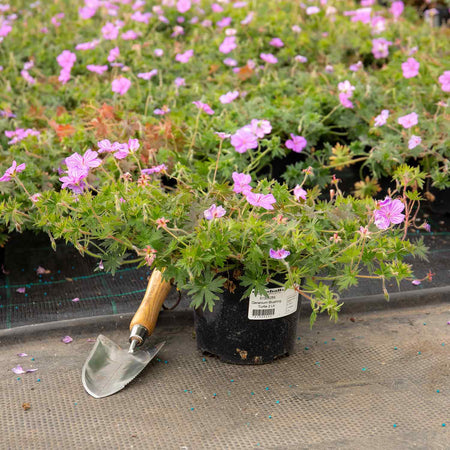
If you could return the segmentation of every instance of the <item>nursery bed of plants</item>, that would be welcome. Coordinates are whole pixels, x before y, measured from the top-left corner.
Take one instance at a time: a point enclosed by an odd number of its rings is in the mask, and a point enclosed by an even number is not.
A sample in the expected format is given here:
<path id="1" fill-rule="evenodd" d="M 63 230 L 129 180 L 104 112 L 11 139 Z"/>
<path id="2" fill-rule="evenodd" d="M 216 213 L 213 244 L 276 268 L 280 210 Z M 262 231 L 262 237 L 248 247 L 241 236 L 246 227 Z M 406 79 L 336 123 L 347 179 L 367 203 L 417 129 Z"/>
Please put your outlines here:
<path id="1" fill-rule="evenodd" d="M 384 7 L 371 0 L 330 2 L 268 1 L 112 1 L 22 2 L 17 0 L 0 4 L 0 222 L 5 242 L 13 231 L 38 230 L 47 234 L 54 247 L 58 238 L 70 243 L 82 254 L 98 259 L 94 272 L 116 272 L 124 266 L 165 269 L 164 276 L 190 295 L 193 306 L 211 308 L 224 290 L 234 291 L 236 279 L 251 293 L 264 294 L 274 274 L 285 275 L 284 287 L 295 289 L 313 305 L 312 323 L 320 311 L 336 319 L 343 290 L 375 277 L 387 299 L 389 287 L 402 280 L 419 287 L 432 276 L 414 272 L 406 257 L 426 257 L 423 240 L 408 239 L 409 232 L 433 232 L 427 215 L 434 201 L 441 203 L 449 187 L 448 93 L 450 89 L 446 28 L 436 29 L 421 20 L 414 7 L 396 1 Z M 434 223 L 446 222 L 444 209 Z"/>
<path id="2" fill-rule="evenodd" d="M 450 342 L 449 305 L 413 309 L 361 314 L 353 322 L 344 313 L 336 326 L 325 317 L 319 317 L 317 327 L 310 330 L 307 316 L 300 319 L 295 354 L 270 364 L 256 367 L 229 365 L 196 352 L 191 326 L 157 330 L 152 341 L 166 340 L 166 345 L 140 376 L 118 394 L 99 400 L 88 396 L 80 382 L 80 369 L 96 335 L 81 331 L 70 333 L 73 340 L 69 345 L 61 342 L 65 330 L 38 339 L 1 342 L 0 364 L 5 376 L 0 377 L 0 440 L 2 447 L 47 449 L 72 448 L 121 448 L 130 446 L 153 449 L 164 448 L 244 448 L 321 449 L 444 448 L 448 447 L 450 420 L 449 413 L 450 383 L 448 368 Z M 104 330 L 104 334 L 120 344 L 127 343 L 127 330 Z M 36 372 L 16 375 L 10 370 L 19 364 L 26 370 L 36 368 Z M 146 413 L 136 421 L 136 410 Z"/>

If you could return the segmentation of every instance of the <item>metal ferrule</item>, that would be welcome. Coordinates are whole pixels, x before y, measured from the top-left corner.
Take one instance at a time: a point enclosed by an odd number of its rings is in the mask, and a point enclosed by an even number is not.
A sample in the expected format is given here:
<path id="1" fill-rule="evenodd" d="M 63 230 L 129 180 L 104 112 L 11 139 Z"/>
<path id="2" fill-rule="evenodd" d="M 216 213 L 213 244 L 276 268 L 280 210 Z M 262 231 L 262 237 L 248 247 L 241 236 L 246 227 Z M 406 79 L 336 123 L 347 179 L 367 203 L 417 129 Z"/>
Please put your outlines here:
<path id="1" fill-rule="evenodd" d="M 147 335 L 148 331 L 144 326 L 140 325 L 134 325 L 131 330 L 129 339 L 130 345 L 130 347 L 129 352 L 133 352 L 136 347 L 142 345 Z"/>

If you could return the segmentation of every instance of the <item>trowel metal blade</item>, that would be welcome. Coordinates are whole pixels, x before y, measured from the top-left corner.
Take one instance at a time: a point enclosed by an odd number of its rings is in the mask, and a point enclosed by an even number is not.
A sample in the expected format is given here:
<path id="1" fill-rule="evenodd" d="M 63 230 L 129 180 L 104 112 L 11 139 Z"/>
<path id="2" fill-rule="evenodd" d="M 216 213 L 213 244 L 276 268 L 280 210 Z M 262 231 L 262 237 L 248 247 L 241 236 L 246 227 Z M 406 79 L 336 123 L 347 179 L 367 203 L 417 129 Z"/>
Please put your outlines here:
<path id="1" fill-rule="evenodd" d="M 163 346 L 164 342 L 149 350 L 138 350 L 133 353 L 128 353 L 128 350 L 123 349 L 104 335 L 99 335 L 93 348 L 82 369 L 82 382 L 85 389 L 90 395 L 96 398 L 102 398 L 113 394 L 119 391 L 135 378 L 140 373 Z"/>

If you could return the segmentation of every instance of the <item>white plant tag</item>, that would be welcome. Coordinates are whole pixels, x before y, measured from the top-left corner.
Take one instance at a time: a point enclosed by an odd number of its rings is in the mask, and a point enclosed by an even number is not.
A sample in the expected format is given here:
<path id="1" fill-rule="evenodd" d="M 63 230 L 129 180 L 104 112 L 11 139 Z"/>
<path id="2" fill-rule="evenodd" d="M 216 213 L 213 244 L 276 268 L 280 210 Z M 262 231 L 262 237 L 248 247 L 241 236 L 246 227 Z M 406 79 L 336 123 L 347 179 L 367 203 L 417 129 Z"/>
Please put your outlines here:
<path id="1" fill-rule="evenodd" d="M 293 289 L 286 290 L 280 287 L 280 288 L 267 289 L 268 297 L 264 297 L 263 295 L 255 295 L 253 291 L 250 295 L 249 301 L 248 320 L 263 320 L 283 317 L 293 313 L 297 310 L 298 302 L 298 293 Z"/>

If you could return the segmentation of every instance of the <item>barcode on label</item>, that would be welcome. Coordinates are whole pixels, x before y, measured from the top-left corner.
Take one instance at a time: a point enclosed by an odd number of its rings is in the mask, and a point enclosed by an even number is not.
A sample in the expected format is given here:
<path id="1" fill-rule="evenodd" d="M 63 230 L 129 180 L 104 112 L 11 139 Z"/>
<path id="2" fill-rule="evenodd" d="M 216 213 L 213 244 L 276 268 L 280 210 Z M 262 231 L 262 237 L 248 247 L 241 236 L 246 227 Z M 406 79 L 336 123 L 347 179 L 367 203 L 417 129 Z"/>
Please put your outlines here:
<path id="1" fill-rule="evenodd" d="M 275 314 L 275 308 L 271 308 L 273 309 L 256 309 L 252 310 L 252 315 L 255 316 L 270 316 Z"/>

